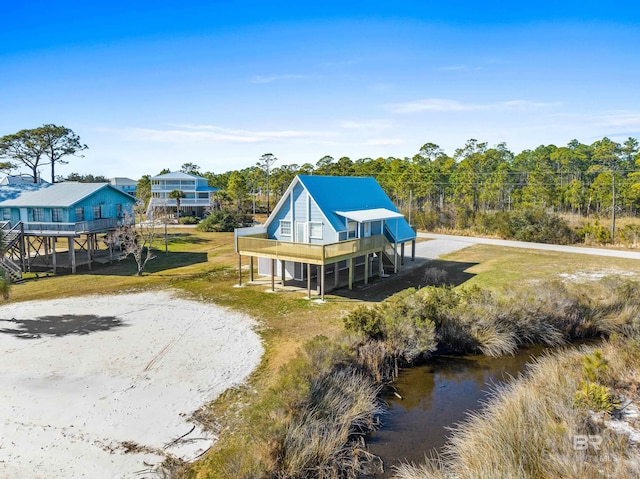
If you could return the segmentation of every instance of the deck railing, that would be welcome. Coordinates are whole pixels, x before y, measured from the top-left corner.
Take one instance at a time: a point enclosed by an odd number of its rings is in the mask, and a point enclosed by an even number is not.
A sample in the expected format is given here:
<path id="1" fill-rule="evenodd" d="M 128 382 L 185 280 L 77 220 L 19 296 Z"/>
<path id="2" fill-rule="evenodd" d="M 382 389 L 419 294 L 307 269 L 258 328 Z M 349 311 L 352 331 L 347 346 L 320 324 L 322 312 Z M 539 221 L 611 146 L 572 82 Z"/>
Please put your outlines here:
<path id="1" fill-rule="evenodd" d="M 123 223 L 123 218 L 106 218 L 89 221 L 85 221 L 73 223 L 53 222 L 24 222 L 24 234 L 45 234 L 50 235 L 54 233 L 58 233 L 62 236 L 100 232 L 114 229 Z"/>
<path id="2" fill-rule="evenodd" d="M 350 258 L 380 251 L 385 247 L 386 240 L 382 234 L 368 237 L 327 244 L 313 244 L 289 242 L 268 239 L 257 236 L 243 236 L 237 237 L 237 252 L 242 255 L 256 256 L 315 264 L 327 264 Z"/>

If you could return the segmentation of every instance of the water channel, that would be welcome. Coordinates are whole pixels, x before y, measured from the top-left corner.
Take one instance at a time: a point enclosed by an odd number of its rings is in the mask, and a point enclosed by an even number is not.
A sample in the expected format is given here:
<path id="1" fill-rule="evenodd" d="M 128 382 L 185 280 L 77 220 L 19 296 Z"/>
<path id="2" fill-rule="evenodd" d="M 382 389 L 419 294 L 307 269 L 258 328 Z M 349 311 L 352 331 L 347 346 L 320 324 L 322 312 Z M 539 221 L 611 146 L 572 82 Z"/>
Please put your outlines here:
<path id="1" fill-rule="evenodd" d="M 390 407 L 382 418 L 383 427 L 368 437 L 369 451 L 383 459 L 385 473 L 372 476 L 377 479 L 393 477 L 392 466 L 405 462 L 421 463 L 433 450 L 440 451 L 445 444 L 450 433 L 449 428 L 464 420 L 469 412 L 478 410 L 496 386 L 517 377 L 534 357 L 544 354 L 545 347 L 531 347 L 519 351 L 516 355 L 493 358 L 485 356 L 456 356 L 440 355 L 432 357 L 426 365 L 403 370 L 393 385 L 402 399 L 397 398 L 390 389 L 382 396 Z"/>

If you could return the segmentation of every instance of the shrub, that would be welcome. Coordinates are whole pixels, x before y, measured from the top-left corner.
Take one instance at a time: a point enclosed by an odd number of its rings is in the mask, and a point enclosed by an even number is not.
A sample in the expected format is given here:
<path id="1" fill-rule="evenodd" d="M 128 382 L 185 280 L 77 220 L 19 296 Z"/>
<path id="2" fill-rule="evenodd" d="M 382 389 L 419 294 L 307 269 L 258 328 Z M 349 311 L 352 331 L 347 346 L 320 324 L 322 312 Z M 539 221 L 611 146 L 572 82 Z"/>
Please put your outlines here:
<path id="1" fill-rule="evenodd" d="M 594 223 L 588 222 L 578 231 L 578 236 L 583 240 L 585 244 L 604 244 L 609 243 L 612 241 L 610 230 L 606 228 L 595 219 Z"/>
<path id="2" fill-rule="evenodd" d="M 179 222 L 180 224 L 189 225 L 193 225 L 198 224 L 200 220 L 198 218 L 191 216 L 180 217 Z"/>
<path id="3" fill-rule="evenodd" d="M 200 222 L 196 228 L 198 231 L 211 232 L 232 232 L 236 228 L 247 226 L 250 226 L 253 222 L 252 216 L 242 213 L 229 210 L 218 210 L 211 213 L 207 218 Z"/>
<path id="4" fill-rule="evenodd" d="M 542 209 L 533 209 L 511 213 L 507 218 L 507 225 L 505 232 L 511 233 L 511 238 L 522 241 L 559 244 L 571 244 L 576 242 L 577 238 L 576 234 L 571 228 L 567 222 L 559 216 Z"/>
<path id="5" fill-rule="evenodd" d="M 628 247 L 633 248 L 637 248 L 640 241 L 640 225 L 634 224 L 628 224 L 619 231 L 620 240 Z"/>
<path id="6" fill-rule="evenodd" d="M 360 305 L 346 315 L 343 319 L 345 329 L 348 331 L 360 332 L 366 335 L 368 338 L 377 340 L 383 338 L 383 324 L 381 316 L 376 308 L 371 308 L 366 306 Z"/>

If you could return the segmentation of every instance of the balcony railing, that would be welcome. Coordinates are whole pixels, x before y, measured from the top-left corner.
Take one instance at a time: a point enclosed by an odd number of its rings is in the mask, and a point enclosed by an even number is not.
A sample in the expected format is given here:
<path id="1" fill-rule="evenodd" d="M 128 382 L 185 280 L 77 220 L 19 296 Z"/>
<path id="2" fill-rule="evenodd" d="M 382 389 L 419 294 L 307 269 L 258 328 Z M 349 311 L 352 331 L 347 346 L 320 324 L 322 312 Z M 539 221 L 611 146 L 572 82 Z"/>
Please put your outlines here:
<path id="1" fill-rule="evenodd" d="M 180 199 L 180 206 L 210 206 L 211 204 L 210 200 L 207 196 L 207 198 L 184 198 Z M 153 207 L 160 207 L 164 206 L 171 207 L 176 207 L 176 199 L 151 198 L 151 203 Z"/>
<path id="2" fill-rule="evenodd" d="M 55 232 L 62 236 L 66 236 L 78 234 L 84 234 L 101 232 L 115 229 L 123 223 L 123 218 L 106 218 L 89 221 L 85 221 L 73 223 L 51 222 L 24 222 L 24 234 L 36 234 L 53 235 Z"/>
<path id="3" fill-rule="evenodd" d="M 311 244 L 279 241 L 256 236 L 241 236 L 236 238 L 236 247 L 239 254 L 315 264 L 327 264 L 380 251 L 384 249 L 387 240 L 382 235 L 368 237 L 328 244 Z"/>

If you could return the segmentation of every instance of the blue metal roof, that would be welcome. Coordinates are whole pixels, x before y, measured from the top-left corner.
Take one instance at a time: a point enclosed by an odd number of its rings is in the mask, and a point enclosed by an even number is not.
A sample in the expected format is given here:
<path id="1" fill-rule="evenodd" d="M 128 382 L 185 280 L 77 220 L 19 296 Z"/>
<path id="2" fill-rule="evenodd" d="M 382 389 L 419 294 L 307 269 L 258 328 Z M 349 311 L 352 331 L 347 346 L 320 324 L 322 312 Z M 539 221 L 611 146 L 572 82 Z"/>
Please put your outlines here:
<path id="1" fill-rule="evenodd" d="M 33 190 L 23 191 L 17 197 L 0 202 L 0 207 L 69 207 L 101 189 L 106 188 L 111 190 L 117 194 L 122 196 L 124 200 L 134 203 L 136 199 L 107 183 L 86 183 L 64 182 L 55 184 L 47 187 Z"/>
<path id="2" fill-rule="evenodd" d="M 306 175 L 298 175 L 298 179 L 307 190 L 320 209 L 336 231 L 344 231 L 344 224 L 337 212 L 359 211 L 383 208 L 394 212 L 398 212 L 396 207 L 373 177 L 310 176 Z M 404 217 L 385 220 L 390 233 L 396 242 L 400 243 L 414 239 L 417 236 Z"/>

